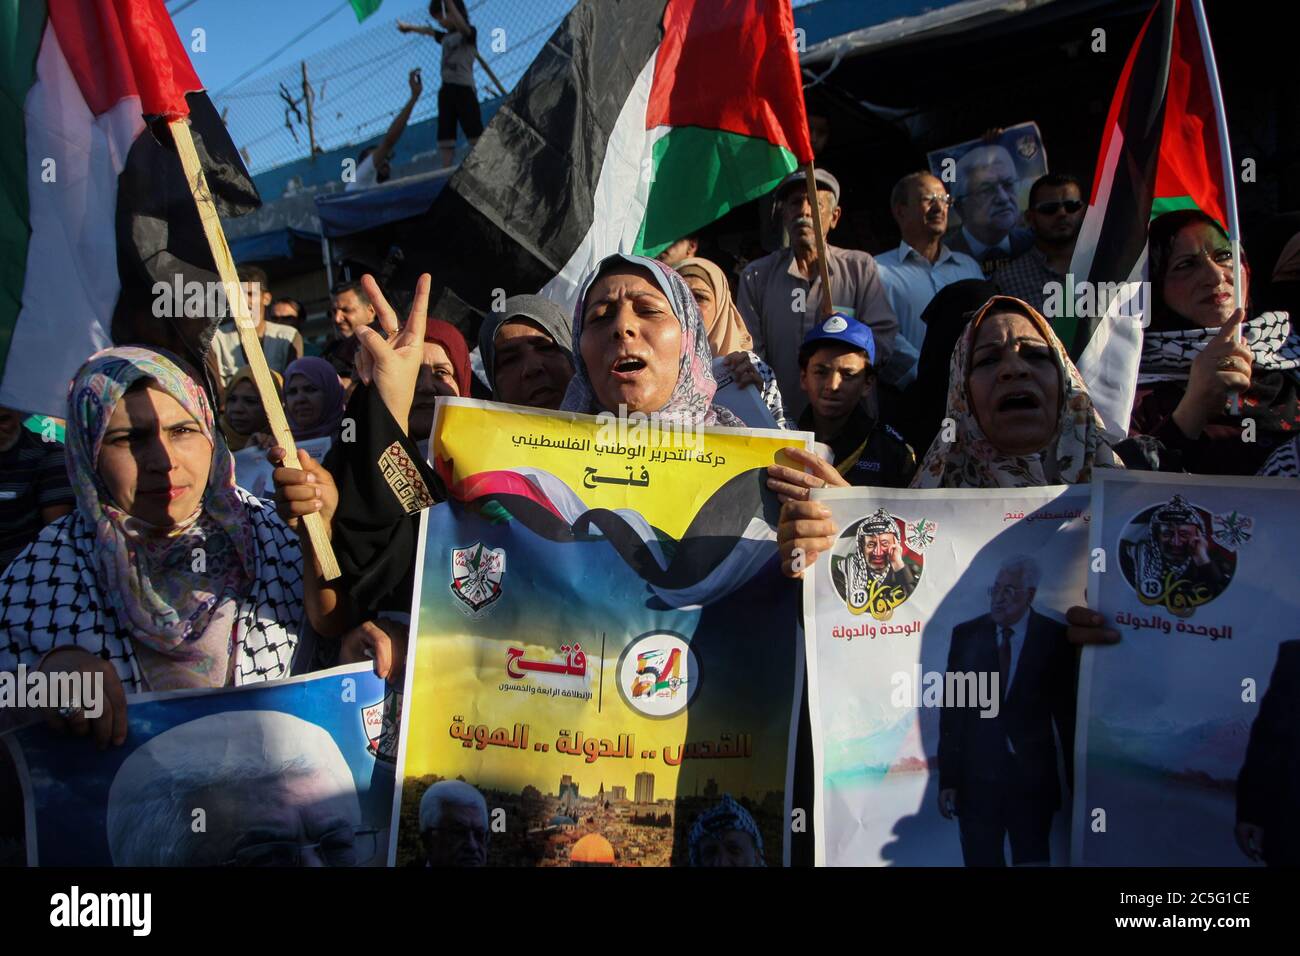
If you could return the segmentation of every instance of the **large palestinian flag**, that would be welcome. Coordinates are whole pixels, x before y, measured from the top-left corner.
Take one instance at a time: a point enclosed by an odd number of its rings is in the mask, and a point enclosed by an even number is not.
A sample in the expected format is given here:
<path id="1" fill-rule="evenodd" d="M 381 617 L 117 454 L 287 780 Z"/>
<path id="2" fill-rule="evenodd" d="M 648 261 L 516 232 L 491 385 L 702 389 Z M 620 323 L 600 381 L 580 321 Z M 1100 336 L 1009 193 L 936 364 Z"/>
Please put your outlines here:
<path id="1" fill-rule="evenodd" d="M 789 0 L 580 0 L 509 95 L 472 152 L 430 209 L 438 276 L 466 303 L 485 309 L 496 287 L 519 291 L 542 288 L 555 300 L 572 302 L 584 274 L 603 256 L 618 251 L 652 255 L 738 206 L 771 190 L 783 176 L 812 159 Z"/>
<path id="2" fill-rule="evenodd" d="M 1126 60 L 1107 118 L 1088 208 L 1070 267 L 1076 282 L 1086 278 L 1095 291 L 1104 283 L 1128 283 L 1135 293 L 1147 279 L 1147 225 L 1152 218 L 1174 209 L 1197 208 L 1212 216 L 1235 238 L 1235 197 L 1220 92 L 1201 0 L 1159 0 L 1148 16 Z M 1109 432 L 1121 436 L 1126 433 L 1134 395 L 1142 340 L 1143 312 L 1148 298 L 1111 297 L 1109 314 L 1082 318 L 1059 330 L 1075 358 Z M 1094 305 L 1105 298 L 1093 295 Z"/>
<path id="3" fill-rule="evenodd" d="M 168 346 L 198 363 L 207 352 L 217 315 L 156 316 L 153 283 L 218 280 L 192 197 L 165 126 L 165 119 L 189 116 L 197 149 L 220 213 L 237 216 L 260 202 L 241 160 L 192 67 L 160 0 L 0 0 L 0 311 L 0 405 L 63 417 L 69 380 L 88 355 L 117 341 Z"/>

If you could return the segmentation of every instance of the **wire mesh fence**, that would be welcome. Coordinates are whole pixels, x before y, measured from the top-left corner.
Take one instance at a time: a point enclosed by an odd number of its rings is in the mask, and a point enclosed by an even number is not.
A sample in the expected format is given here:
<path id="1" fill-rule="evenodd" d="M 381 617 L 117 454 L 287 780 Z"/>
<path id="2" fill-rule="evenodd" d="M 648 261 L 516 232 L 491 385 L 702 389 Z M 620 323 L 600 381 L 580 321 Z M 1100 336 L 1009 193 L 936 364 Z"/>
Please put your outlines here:
<path id="1" fill-rule="evenodd" d="M 254 175 L 310 155 L 312 142 L 320 152 L 364 141 L 382 133 L 409 97 L 409 71 L 420 67 L 425 89 L 409 120 L 413 124 L 436 114 L 442 46 L 431 36 L 398 32 L 397 22 L 437 27 L 428 14 L 428 4 L 391 9 L 386 6 L 350 39 L 302 60 L 285 52 L 282 65 L 211 96 Z M 510 90 L 572 7 L 576 0 L 471 0 L 466 4 L 482 61 L 474 68 L 480 102 L 501 95 L 483 62 L 505 90 Z"/>

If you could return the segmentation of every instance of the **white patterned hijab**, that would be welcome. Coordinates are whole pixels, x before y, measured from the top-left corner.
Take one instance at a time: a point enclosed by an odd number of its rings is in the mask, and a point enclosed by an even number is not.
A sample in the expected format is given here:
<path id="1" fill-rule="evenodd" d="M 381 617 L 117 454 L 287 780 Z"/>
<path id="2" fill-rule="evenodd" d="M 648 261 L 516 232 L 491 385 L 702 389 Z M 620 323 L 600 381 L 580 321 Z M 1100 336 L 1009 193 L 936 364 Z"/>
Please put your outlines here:
<path id="1" fill-rule="evenodd" d="M 647 271 L 667 300 L 681 327 L 681 342 L 676 385 L 667 402 L 654 412 L 662 421 L 684 425 L 713 425 L 742 426 L 743 422 L 728 409 L 712 402 L 718 386 L 711 372 L 712 355 L 704 325 L 693 295 L 682 277 L 674 270 L 651 258 L 622 254 L 614 254 L 604 258 L 584 281 L 574 312 L 572 333 L 575 374 L 568 387 L 561 409 L 588 414 L 614 410 L 601 408 L 581 354 L 581 340 L 584 327 L 586 298 L 594 282 L 603 274 L 621 266 L 630 266 Z"/>

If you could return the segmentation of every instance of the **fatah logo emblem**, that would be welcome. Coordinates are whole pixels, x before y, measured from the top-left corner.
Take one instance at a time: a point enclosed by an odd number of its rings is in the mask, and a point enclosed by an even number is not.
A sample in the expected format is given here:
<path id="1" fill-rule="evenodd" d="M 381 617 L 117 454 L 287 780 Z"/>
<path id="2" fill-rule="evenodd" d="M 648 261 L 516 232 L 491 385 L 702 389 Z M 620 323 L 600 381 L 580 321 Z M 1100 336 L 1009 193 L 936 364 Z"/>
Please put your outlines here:
<path id="1" fill-rule="evenodd" d="M 464 549 L 453 549 L 451 553 L 452 578 L 450 585 L 452 593 L 471 617 L 477 617 L 498 600 L 502 593 L 502 580 L 506 570 L 506 557 L 504 549 L 486 549 L 480 542 Z"/>
<path id="2" fill-rule="evenodd" d="M 367 751 L 380 761 L 395 763 L 397 756 L 398 729 L 400 716 L 400 695 L 390 688 L 383 699 L 361 710 L 362 721 L 368 742 Z"/>

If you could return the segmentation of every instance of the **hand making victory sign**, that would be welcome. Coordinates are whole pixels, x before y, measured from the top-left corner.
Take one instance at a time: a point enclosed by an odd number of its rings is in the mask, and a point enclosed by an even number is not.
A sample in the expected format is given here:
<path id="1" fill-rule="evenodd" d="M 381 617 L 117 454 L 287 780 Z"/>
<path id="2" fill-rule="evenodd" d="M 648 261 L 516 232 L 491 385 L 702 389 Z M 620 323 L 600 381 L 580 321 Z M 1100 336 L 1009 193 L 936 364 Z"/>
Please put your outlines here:
<path id="1" fill-rule="evenodd" d="M 405 324 L 399 327 L 396 314 L 383 295 L 373 277 L 367 273 L 362 279 L 362 285 L 375 309 L 378 322 L 386 334 L 386 338 L 369 327 L 360 327 L 356 333 L 361 345 L 356 357 L 356 369 L 363 383 L 373 386 L 395 420 L 405 432 L 422 361 L 431 278 L 427 272 L 418 279 L 411 309 Z"/>

